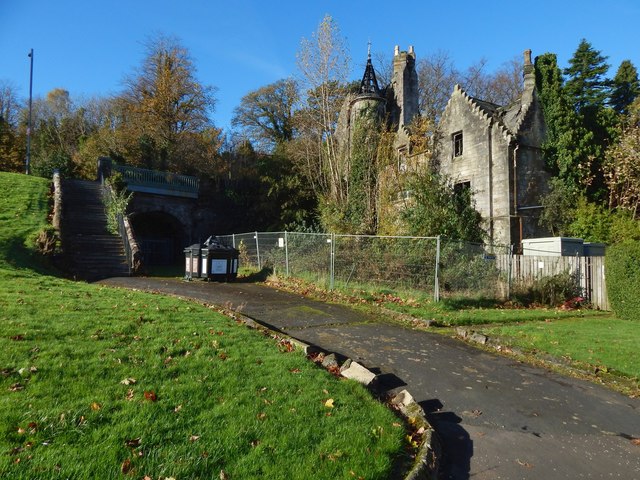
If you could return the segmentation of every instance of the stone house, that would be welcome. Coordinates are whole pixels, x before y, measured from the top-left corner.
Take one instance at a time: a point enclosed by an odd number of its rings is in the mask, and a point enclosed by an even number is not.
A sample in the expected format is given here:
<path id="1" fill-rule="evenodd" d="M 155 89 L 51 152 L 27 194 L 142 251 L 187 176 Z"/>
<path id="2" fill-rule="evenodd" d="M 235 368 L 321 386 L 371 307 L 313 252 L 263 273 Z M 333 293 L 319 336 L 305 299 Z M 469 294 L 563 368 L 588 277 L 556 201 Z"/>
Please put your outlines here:
<path id="1" fill-rule="evenodd" d="M 490 242 L 495 245 L 512 245 L 519 251 L 522 240 L 547 234 L 537 223 L 542 209 L 541 198 L 547 193 L 550 174 L 546 172 L 541 147 L 545 137 L 545 125 L 541 106 L 536 94 L 534 66 L 531 62 L 531 50 L 524 52 L 524 88 L 520 99 L 509 106 L 499 106 L 468 95 L 460 86 L 456 85 L 439 123 L 439 140 L 434 159 L 436 168 L 452 180 L 457 189 L 470 189 L 477 209 L 483 217 Z"/>

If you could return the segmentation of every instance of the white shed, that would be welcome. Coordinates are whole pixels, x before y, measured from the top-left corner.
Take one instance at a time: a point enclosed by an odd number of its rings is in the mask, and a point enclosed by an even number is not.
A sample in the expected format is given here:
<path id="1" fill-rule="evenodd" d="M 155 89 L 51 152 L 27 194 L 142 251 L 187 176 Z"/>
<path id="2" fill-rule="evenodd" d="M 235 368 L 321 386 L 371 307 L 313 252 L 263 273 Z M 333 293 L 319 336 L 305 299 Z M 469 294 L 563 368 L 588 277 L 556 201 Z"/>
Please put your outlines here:
<path id="1" fill-rule="evenodd" d="M 543 238 L 522 239 L 523 255 L 536 256 L 582 256 L 584 253 L 584 243 L 583 239 L 562 237 L 547 237 Z"/>

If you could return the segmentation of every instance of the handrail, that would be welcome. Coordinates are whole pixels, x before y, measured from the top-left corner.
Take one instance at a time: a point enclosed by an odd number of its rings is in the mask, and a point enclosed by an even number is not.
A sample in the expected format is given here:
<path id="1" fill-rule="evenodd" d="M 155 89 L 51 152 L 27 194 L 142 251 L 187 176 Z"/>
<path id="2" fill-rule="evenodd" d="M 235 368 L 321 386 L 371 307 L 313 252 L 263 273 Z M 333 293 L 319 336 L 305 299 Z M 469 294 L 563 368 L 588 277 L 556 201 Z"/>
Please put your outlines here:
<path id="1" fill-rule="evenodd" d="M 133 266 L 132 256 L 131 251 L 132 251 L 131 246 L 127 233 L 124 221 L 124 216 L 121 214 L 117 214 L 118 230 L 119 235 L 123 242 L 128 268 L 128 272 L 129 276 L 132 274 Z"/>
<path id="2" fill-rule="evenodd" d="M 193 194 L 197 194 L 199 190 L 199 180 L 197 177 L 158 171 L 139 168 L 135 167 L 113 164 L 113 169 L 121 174 L 129 190 L 135 190 L 135 187 L 147 187 L 156 188 L 162 190 L 169 190 Z"/>

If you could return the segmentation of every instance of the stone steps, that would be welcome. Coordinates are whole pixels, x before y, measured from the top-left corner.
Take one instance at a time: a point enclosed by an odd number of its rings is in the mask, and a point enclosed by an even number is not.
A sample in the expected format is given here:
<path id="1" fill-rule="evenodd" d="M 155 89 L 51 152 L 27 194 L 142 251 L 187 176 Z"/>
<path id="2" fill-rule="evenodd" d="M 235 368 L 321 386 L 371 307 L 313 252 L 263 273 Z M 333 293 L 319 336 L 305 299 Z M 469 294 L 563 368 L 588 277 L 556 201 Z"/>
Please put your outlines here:
<path id="1" fill-rule="evenodd" d="M 122 240 L 118 235 L 114 235 L 109 232 L 107 226 L 107 217 L 102 199 L 102 188 L 100 183 L 80 180 L 63 180 L 62 185 L 63 221 L 62 230 L 62 244 L 70 274 L 76 278 L 90 281 L 117 276 L 129 276 L 129 271 Z"/>

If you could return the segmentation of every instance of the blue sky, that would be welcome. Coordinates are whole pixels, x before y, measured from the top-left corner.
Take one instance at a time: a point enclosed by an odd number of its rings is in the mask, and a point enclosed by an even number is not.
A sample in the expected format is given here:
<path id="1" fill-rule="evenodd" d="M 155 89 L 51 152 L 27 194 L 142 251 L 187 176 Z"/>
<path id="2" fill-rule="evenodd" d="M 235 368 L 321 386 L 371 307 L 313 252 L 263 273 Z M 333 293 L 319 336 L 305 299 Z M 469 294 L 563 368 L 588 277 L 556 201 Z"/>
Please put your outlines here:
<path id="1" fill-rule="evenodd" d="M 459 0 L 454 2 L 424 0 L 411 2 L 327 0 L 323 1 L 185 0 L 181 2 L 162 0 L 115 0 L 96 2 L 84 0 L 0 0 L 0 80 L 11 82 L 25 99 L 28 95 L 29 73 L 28 51 L 34 49 L 34 97 L 43 96 L 54 88 L 65 88 L 74 98 L 115 94 L 121 90 L 123 78 L 139 66 L 145 54 L 144 41 L 158 32 L 178 37 L 191 53 L 198 69 L 197 76 L 202 83 L 217 87 L 217 106 L 213 118 L 216 125 L 227 129 L 234 109 L 246 93 L 285 77 L 296 75 L 296 55 L 303 37 L 309 38 L 326 13 L 336 21 L 349 46 L 353 67 L 352 78 L 359 78 L 367 54 L 367 42 L 371 40 L 373 53 L 382 52 L 390 58 L 395 44 L 405 50 L 413 44 L 418 58 L 439 51 L 447 52 L 458 68 L 463 69 L 483 58 L 487 59 L 489 70 L 494 70 L 531 47 L 534 56 L 547 52 L 557 53 L 560 65 L 564 68 L 583 37 L 608 57 L 611 77 L 622 60 L 629 59 L 640 69 L 639 33 L 640 3 L 636 0 L 613 0 L 606 2 L 590 0 L 540 0 L 536 2 Z M 395 3 L 406 7 L 394 10 L 391 6 Z"/>

